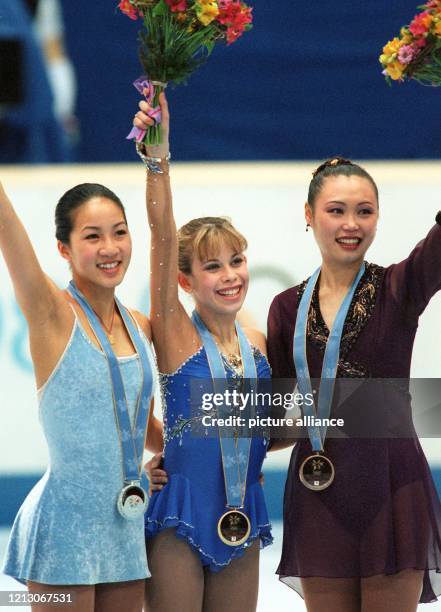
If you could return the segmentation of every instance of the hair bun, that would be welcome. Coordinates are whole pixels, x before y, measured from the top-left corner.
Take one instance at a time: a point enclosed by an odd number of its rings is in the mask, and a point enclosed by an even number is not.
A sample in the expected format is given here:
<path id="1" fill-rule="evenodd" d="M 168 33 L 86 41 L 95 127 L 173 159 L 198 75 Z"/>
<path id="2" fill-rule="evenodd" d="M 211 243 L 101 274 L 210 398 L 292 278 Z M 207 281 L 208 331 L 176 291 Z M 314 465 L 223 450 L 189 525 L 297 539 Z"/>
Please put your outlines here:
<path id="1" fill-rule="evenodd" d="M 324 162 L 313 171 L 312 176 L 315 177 L 327 167 L 336 167 L 342 165 L 348 165 L 352 166 L 354 165 L 352 161 L 341 157 L 335 157 L 329 159 Z"/>

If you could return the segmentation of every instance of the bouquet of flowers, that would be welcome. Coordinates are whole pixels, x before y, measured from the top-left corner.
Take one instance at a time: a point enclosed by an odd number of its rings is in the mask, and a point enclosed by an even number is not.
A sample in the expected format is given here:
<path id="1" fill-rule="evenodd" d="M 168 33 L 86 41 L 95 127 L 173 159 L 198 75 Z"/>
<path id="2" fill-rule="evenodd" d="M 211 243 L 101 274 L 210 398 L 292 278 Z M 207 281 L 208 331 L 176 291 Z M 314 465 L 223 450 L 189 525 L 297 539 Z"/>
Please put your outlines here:
<path id="1" fill-rule="evenodd" d="M 403 81 L 407 78 L 416 80 L 421 83 L 436 86 L 441 85 L 441 0 L 431 0 L 419 7 L 422 11 L 417 14 L 409 25 L 402 28 L 399 36 L 388 42 L 385 46 L 379 60 L 384 68 L 383 73 L 390 84 L 391 80 Z"/>
<path id="2" fill-rule="evenodd" d="M 155 125 L 145 132 L 134 128 L 127 137 L 151 145 L 160 144 L 160 120 L 159 95 L 169 82 L 176 84 L 184 82 L 209 56 L 217 42 L 224 41 L 229 45 L 236 41 L 243 33 L 252 27 L 252 9 L 241 0 L 120 0 L 118 7 L 123 13 L 133 20 L 142 19 L 143 27 L 139 35 L 139 43 L 140 58 L 146 75 L 136 80 L 134 84 L 138 91 L 144 95 L 153 109 L 151 115 L 155 120 Z"/>

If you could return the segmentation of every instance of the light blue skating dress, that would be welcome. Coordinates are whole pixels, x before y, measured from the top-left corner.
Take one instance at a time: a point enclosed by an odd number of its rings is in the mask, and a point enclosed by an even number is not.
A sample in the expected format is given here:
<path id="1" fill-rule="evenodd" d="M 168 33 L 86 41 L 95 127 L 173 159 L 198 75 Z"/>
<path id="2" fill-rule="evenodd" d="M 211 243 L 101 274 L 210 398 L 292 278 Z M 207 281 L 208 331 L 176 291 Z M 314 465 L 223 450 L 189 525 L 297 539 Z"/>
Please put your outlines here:
<path id="1" fill-rule="evenodd" d="M 147 540 L 166 528 L 176 528 L 176 535 L 187 541 L 198 554 L 202 564 L 212 571 L 220 571 L 235 558 L 243 555 L 246 548 L 260 537 L 261 548 L 272 543 L 271 528 L 268 516 L 262 486 L 259 481 L 263 461 L 266 455 L 267 441 L 264 437 L 252 437 L 244 509 L 251 522 L 251 535 L 247 542 L 237 547 L 228 546 L 220 540 L 217 531 L 217 522 L 226 510 L 226 496 L 219 438 L 212 435 L 204 437 L 197 417 L 191 414 L 191 386 L 197 378 L 212 379 L 205 350 L 202 346 L 198 351 L 185 362 L 172 374 L 160 374 L 164 422 L 164 468 L 168 475 L 168 482 L 162 490 L 153 493 L 146 514 L 146 536 Z M 271 378 L 270 367 L 265 357 L 258 350 L 253 348 L 258 378 Z M 224 358 L 227 378 L 239 377 Z"/>
<path id="2" fill-rule="evenodd" d="M 76 317 L 71 337 L 59 362 L 49 379 L 39 391 L 40 419 L 48 445 L 50 461 L 46 473 L 29 494 L 21 507 L 13 525 L 3 571 L 21 582 L 29 580 L 45 584 L 92 584 L 143 579 L 149 576 L 145 549 L 143 516 L 131 521 L 123 518 L 117 510 L 117 497 L 123 485 L 122 455 L 115 420 L 111 382 L 106 357 L 91 341 Z M 123 380 L 132 424 L 141 383 L 141 368 L 138 355 L 118 359 Z M 154 362 L 148 341 L 143 336 L 153 372 Z"/>

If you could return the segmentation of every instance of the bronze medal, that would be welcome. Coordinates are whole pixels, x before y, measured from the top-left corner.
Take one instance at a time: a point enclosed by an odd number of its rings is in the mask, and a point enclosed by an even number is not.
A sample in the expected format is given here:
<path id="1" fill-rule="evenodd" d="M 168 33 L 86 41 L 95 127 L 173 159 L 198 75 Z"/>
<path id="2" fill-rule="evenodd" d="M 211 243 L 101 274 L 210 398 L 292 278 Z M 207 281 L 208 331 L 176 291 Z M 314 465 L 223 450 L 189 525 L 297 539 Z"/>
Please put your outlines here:
<path id="1" fill-rule="evenodd" d="M 323 454 L 317 453 L 306 458 L 302 463 L 299 470 L 299 477 L 304 486 L 313 491 L 322 491 L 329 487 L 333 482 L 335 474 L 335 470 L 331 461 Z"/>

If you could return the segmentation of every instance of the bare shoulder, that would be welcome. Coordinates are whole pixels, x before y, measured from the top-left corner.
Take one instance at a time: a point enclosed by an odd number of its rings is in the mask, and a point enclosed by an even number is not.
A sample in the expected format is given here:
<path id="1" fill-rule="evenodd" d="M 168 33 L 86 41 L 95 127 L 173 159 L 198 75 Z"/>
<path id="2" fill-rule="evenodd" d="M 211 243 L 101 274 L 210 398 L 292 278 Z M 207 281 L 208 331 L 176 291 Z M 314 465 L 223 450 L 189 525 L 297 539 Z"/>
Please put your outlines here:
<path id="1" fill-rule="evenodd" d="M 267 356 L 266 338 L 264 334 L 260 331 L 252 328 L 244 328 L 244 332 L 246 335 L 250 343 L 257 348 L 266 356 Z"/>
<path id="2" fill-rule="evenodd" d="M 137 322 L 147 338 L 151 342 L 152 338 L 152 334 L 150 321 L 148 317 L 144 314 L 140 312 L 135 310 L 131 310 L 131 312 L 135 318 Z"/>
<path id="3" fill-rule="evenodd" d="M 29 326 L 30 332 L 35 338 L 42 334 L 45 338 L 53 330 L 58 342 L 58 335 L 63 333 L 65 329 L 71 329 L 74 316 L 69 303 L 72 299 L 67 291 L 61 290 L 51 278 L 45 275 L 46 286 L 48 293 L 48 298 L 45 303 L 36 296 L 34 308 L 28 314 L 27 318 Z"/>

